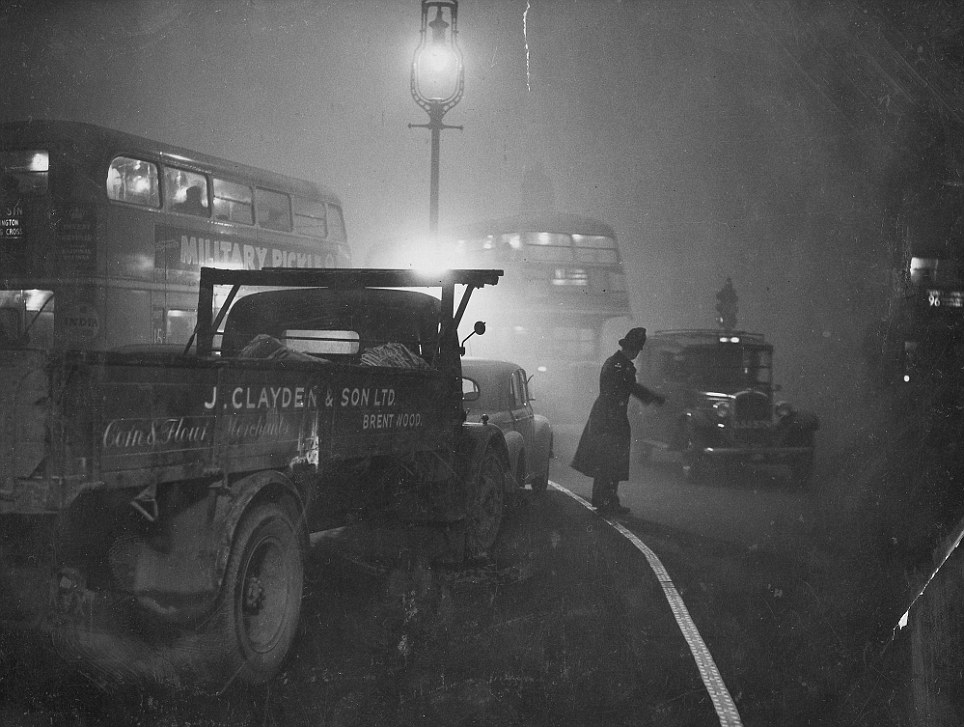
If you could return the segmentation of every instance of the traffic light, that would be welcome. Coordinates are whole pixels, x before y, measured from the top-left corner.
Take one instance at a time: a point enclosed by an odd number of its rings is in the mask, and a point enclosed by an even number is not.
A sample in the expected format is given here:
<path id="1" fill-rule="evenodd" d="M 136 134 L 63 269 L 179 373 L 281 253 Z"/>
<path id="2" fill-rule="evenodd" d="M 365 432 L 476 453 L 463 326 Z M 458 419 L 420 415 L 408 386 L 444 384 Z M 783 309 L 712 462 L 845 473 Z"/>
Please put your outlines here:
<path id="1" fill-rule="evenodd" d="M 717 319 L 718 325 L 725 330 L 732 330 L 736 328 L 737 323 L 738 297 L 733 286 L 731 278 L 727 278 L 724 285 L 716 295 L 717 301 L 716 310 L 718 314 Z"/>

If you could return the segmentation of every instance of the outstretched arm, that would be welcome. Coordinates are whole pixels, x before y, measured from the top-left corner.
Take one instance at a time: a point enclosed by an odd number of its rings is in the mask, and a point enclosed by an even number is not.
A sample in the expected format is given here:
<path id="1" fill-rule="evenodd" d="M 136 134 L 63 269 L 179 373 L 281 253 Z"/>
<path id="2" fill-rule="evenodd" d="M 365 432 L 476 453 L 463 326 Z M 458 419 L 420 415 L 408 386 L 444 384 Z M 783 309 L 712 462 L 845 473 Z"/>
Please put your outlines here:
<path id="1" fill-rule="evenodd" d="M 635 370 L 617 366 L 605 366 L 601 374 L 601 393 L 612 395 L 620 393 L 634 396 L 645 404 L 655 403 L 660 405 L 664 404 L 665 398 L 660 394 L 651 390 L 635 381 Z"/>
<path id="2" fill-rule="evenodd" d="M 650 404 L 654 403 L 661 406 L 665 403 L 665 396 L 653 391 L 638 383 L 633 383 L 630 393 L 645 404 Z"/>

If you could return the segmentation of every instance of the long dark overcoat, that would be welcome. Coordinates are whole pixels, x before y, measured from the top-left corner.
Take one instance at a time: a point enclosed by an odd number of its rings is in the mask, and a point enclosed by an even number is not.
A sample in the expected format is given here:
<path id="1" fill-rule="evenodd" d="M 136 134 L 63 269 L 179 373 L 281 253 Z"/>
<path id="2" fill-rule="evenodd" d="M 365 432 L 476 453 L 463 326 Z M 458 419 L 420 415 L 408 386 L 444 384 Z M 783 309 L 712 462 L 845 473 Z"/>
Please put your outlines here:
<path id="1" fill-rule="evenodd" d="M 616 482 L 629 479 L 629 472 L 631 432 L 627 414 L 628 400 L 631 395 L 648 404 L 661 398 L 636 381 L 636 369 L 631 360 L 620 350 L 605 361 L 600 374 L 599 394 L 593 405 L 571 464 L 574 469 L 589 477 L 607 479 Z"/>

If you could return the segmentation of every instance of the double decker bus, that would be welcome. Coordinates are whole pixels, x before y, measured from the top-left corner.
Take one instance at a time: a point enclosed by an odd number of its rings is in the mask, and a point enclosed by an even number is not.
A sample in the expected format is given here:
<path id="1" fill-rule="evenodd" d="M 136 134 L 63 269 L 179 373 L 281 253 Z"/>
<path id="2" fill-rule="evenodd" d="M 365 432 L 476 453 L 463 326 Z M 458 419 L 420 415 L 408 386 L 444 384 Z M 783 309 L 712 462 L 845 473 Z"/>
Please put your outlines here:
<path id="1" fill-rule="evenodd" d="M 600 364 L 618 348 L 617 342 L 630 326 L 631 311 L 622 261 L 613 227 L 596 219 L 564 213 L 545 213 L 488 220 L 442 230 L 437 246 L 424 245 L 419 249 L 398 241 L 371 251 L 369 259 L 390 266 L 448 266 L 504 269 L 497 294 L 484 301 L 473 299 L 466 316 L 487 322 L 487 335 L 466 340 L 468 354 L 512 361 L 527 369 L 537 408 L 549 418 L 558 439 L 577 437 L 598 390 Z"/>
<path id="2" fill-rule="evenodd" d="M 351 264 L 341 204 L 336 194 L 313 183 L 90 124 L 50 120 L 0 123 L 0 347 L 107 350 L 140 345 L 186 343 L 195 326 L 199 273 L 202 266 L 254 269 L 265 267 L 339 267 Z"/>

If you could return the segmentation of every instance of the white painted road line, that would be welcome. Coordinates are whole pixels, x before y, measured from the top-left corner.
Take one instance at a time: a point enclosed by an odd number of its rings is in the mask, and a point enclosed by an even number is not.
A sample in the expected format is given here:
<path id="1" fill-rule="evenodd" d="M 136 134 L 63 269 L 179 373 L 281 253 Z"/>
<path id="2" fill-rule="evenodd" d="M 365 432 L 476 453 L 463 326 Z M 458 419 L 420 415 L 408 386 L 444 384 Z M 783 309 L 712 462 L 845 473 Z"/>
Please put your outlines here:
<path id="1" fill-rule="evenodd" d="M 616 520 L 600 516 L 616 530 L 631 542 L 645 557 L 662 588 L 675 619 L 692 654 L 705 687 L 711 699 L 722 727 L 742 727 L 742 722 L 736 706 L 721 677 L 714 661 L 671 578 L 656 554 L 634 534 Z M 549 481 L 551 486 L 565 494 L 595 514 L 595 509 L 583 498 L 555 482 Z"/>

